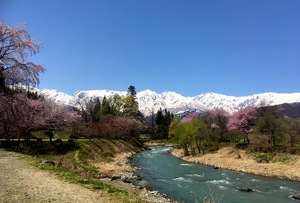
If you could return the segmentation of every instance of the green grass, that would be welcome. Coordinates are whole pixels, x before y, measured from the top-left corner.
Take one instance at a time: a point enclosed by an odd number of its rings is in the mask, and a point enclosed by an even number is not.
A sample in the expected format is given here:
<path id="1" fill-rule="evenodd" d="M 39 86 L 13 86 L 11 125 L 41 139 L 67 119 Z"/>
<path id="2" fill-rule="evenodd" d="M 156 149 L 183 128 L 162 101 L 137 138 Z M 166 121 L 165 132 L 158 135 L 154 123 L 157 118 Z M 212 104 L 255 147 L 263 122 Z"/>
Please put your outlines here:
<path id="1" fill-rule="evenodd" d="M 120 190 L 109 186 L 108 189 L 108 193 L 113 193 L 122 194 L 126 196 L 129 196 L 129 193 L 126 191 Z"/>
<path id="2" fill-rule="evenodd" d="M 289 163 L 296 159 L 296 157 L 297 156 L 286 153 L 270 152 L 269 153 L 255 152 L 256 153 L 252 153 L 254 160 L 259 163 L 285 163 L 283 164 Z"/>
<path id="3" fill-rule="evenodd" d="M 68 140 L 70 138 L 71 132 L 65 131 L 57 131 L 54 135 L 53 139 L 55 140 L 56 139 L 63 139 Z M 33 131 L 32 134 L 34 137 L 39 138 L 44 140 L 48 139 L 49 141 L 49 137 L 46 135 L 45 134 L 43 131 Z"/>
<path id="4" fill-rule="evenodd" d="M 81 140 L 75 141 L 79 147 L 77 150 L 70 151 L 65 154 L 26 156 L 27 161 L 32 165 L 39 168 L 50 172 L 62 179 L 73 184 L 78 184 L 86 188 L 93 190 L 99 190 L 104 191 L 113 196 L 111 198 L 116 198 L 120 200 L 119 202 L 146 202 L 137 197 L 131 195 L 126 191 L 121 190 L 113 187 L 98 180 L 93 177 L 99 173 L 99 169 L 95 167 L 86 160 L 94 155 L 93 153 L 99 153 L 103 150 L 112 150 L 112 147 L 117 148 L 117 150 L 123 150 L 132 148 L 131 145 L 121 140 L 111 140 L 95 139 L 93 140 Z M 55 166 L 49 165 L 44 165 L 40 163 L 45 160 L 53 160 L 56 164 Z M 107 153 L 102 154 L 107 156 Z"/>
<path id="5" fill-rule="evenodd" d="M 60 159 L 56 156 L 40 156 L 32 157 L 34 156 L 29 156 L 25 159 L 32 165 L 39 168 L 39 169 L 48 171 L 52 173 L 66 181 L 70 183 L 78 184 L 90 189 L 97 190 L 104 190 L 111 194 L 113 193 L 119 195 L 127 196 L 129 195 L 127 191 L 120 190 L 111 186 L 94 179 L 88 175 L 83 175 L 77 172 L 56 166 L 49 165 L 45 165 L 41 164 L 43 160 L 52 160 L 56 162 Z M 86 163 L 86 165 L 85 169 L 90 169 L 92 173 L 94 173 L 96 169 L 95 167 L 91 166 Z"/>
<path id="6" fill-rule="evenodd" d="M 78 183 L 82 185 L 88 185 L 92 186 L 92 189 L 101 190 L 105 188 L 105 185 L 101 182 L 93 180 L 79 179 L 81 180 L 77 180 L 77 184 Z"/>
<path id="7" fill-rule="evenodd" d="M 57 167 L 50 165 L 45 165 L 41 164 L 42 160 L 46 160 L 44 158 L 40 157 L 38 158 L 34 157 L 30 157 L 29 163 L 30 162 L 35 166 L 41 169 L 41 170 L 45 170 L 50 171 L 50 172 L 71 183 L 73 183 L 77 182 L 77 180 L 81 179 L 81 177 L 78 173 L 71 171 L 68 170 L 63 168 Z"/>

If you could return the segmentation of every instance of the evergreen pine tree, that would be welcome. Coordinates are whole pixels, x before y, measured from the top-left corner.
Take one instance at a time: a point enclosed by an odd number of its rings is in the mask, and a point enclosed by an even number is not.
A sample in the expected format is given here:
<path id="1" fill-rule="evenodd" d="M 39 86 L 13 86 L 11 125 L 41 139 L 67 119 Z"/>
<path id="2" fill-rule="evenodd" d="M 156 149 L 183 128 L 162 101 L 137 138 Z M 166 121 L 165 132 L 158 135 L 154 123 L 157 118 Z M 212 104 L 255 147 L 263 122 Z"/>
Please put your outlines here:
<path id="1" fill-rule="evenodd" d="M 130 86 L 128 89 L 127 95 L 123 100 L 123 114 L 128 117 L 136 118 L 139 114 L 138 108 L 138 104 L 136 94 L 135 88 L 134 86 Z"/>

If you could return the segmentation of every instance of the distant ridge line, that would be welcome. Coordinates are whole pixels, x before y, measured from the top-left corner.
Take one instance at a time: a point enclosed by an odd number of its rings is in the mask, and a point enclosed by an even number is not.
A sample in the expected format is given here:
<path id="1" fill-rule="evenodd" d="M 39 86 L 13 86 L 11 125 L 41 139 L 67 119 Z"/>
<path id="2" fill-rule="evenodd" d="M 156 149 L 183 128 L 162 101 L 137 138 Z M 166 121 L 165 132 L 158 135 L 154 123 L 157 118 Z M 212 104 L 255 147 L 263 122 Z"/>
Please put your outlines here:
<path id="1" fill-rule="evenodd" d="M 148 89 L 146 89 L 137 93 L 137 98 L 139 105 L 139 110 L 146 116 L 151 115 L 153 109 L 155 113 L 160 109 L 166 109 L 175 114 L 179 112 L 201 112 L 207 110 L 218 108 L 222 108 L 232 113 L 242 108 L 249 106 L 254 106 L 258 107 L 262 105 L 271 106 L 278 105 L 286 103 L 290 104 L 300 102 L 300 93 L 297 92 L 293 93 L 278 93 L 270 92 L 238 97 L 234 96 L 228 96 L 216 93 L 206 93 L 191 97 L 185 97 L 175 92 L 169 91 L 160 94 Z M 57 102 L 70 106 L 76 106 L 79 102 L 83 103 L 86 101 L 97 97 L 101 99 L 105 96 L 110 97 L 116 95 L 124 96 L 128 93 L 125 91 L 119 91 L 102 89 L 98 90 L 78 91 L 71 95 L 55 90 L 45 89 L 43 90 L 37 90 L 46 97 Z"/>

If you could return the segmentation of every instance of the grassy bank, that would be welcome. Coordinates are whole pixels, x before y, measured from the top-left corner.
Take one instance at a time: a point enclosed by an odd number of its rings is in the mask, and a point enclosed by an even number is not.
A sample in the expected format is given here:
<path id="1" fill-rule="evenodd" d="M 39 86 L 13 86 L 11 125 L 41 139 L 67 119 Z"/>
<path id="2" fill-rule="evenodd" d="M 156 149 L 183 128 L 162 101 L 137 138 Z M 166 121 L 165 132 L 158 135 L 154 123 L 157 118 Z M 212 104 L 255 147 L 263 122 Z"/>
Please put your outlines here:
<path id="1" fill-rule="evenodd" d="M 184 156 L 184 153 L 182 149 L 174 149 L 172 152 L 173 155 L 186 161 L 196 163 L 212 166 L 216 166 L 220 168 L 235 171 L 265 176 L 291 180 L 300 181 L 300 156 L 286 153 L 273 153 L 251 152 L 231 146 L 221 148 L 216 151 L 202 155 L 190 156 Z"/>
<path id="2" fill-rule="evenodd" d="M 131 194 L 130 190 L 126 190 L 126 187 L 119 188 L 107 181 L 101 181 L 100 179 L 104 177 L 110 177 L 106 169 L 101 167 L 99 163 L 113 163 L 120 154 L 129 154 L 129 155 L 141 150 L 140 143 L 135 142 L 133 143 L 129 143 L 122 140 L 96 139 L 89 140 L 63 141 L 52 145 L 48 142 L 43 141 L 37 142 L 20 142 L 2 143 L 2 147 L 7 149 L 28 154 L 31 156 L 25 156 L 27 160 L 30 164 L 43 170 L 49 171 L 59 177 L 63 180 L 74 184 L 78 184 L 84 187 L 95 191 L 99 190 L 108 194 L 116 202 L 146 202 L 136 195 Z"/>

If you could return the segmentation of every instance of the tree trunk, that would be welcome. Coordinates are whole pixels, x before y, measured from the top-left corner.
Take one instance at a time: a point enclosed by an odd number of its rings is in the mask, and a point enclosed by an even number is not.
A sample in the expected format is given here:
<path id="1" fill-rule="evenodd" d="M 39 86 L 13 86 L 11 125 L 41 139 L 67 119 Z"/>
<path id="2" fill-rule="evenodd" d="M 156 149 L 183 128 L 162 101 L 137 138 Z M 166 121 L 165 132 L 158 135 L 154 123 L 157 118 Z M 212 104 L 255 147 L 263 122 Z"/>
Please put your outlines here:
<path id="1" fill-rule="evenodd" d="M 295 140 L 293 135 L 290 135 L 290 146 L 293 147 L 295 143 Z"/>
<path id="2" fill-rule="evenodd" d="M 49 129 L 48 134 L 51 146 L 52 144 L 53 146 L 53 142 L 52 139 L 54 135 L 53 136 L 53 132 L 54 131 L 50 130 Z"/>
<path id="3" fill-rule="evenodd" d="M 197 137 L 195 138 L 195 141 L 196 141 L 196 146 L 197 146 L 198 152 L 199 154 L 201 154 L 201 149 L 200 149 L 201 141 L 199 140 L 199 142 L 198 141 Z M 199 143 L 200 142 L 200 143 Z"/>
<path id="4" fill-rule="evenodd" d="M 221 138 L 221 142 L 225 142 L 224 136 L 223 133 L 223 129 L 220 134 Z"/>
<path id="5" fill-rule="evenodd" d="M 3 74 L 4 70 L 3 66 L 2 68 L 1 66 L 0 75 L 0 93 L 3 92 L 5 96 L 6 94 L 7 96 L 7 91 L 5 82 L 5 78 Z"/>
<path id="6" fill-rule="evenodd" d="M 212 146 L 212 134 L 210 134 L 209 137 L 209 145 Z"/>
<path id="7" fill-rule="evenodd" d="M 195 156 L 196 155 L 194 147 L 193 148 L 191 144 L 190 149 L 191 147 L 191 152 L 192 156 Z"/>
<path id="8" fill-rule="evenodd" d="M 204 156 L 205 153 L 204 148 L 201 148 Z"/>
<path id="9" fill-rule="evenodd" d="M 275 145 L 276 147 L 276 144 L 275 135 L 273 133 L 272 138 L 274 147 Z"/>
<path id="10" fill-rule="evenodd" d="M 51 146 L 53 143 L 52 139 L 53 135 L 49 135 L 50 142 Z"/>
<path id="11" fill-rule="evenodd" d="M 248 145 L 250 142 L 248 135 L 249 134 L 246 134 L 246 138 Z"/>
<path id="12" fill-rule="evenodd" d="M 183 146 L 184 150 L 184 156 L 189 156 L 188 147 L 189 146 L 185 145 Z"/>

